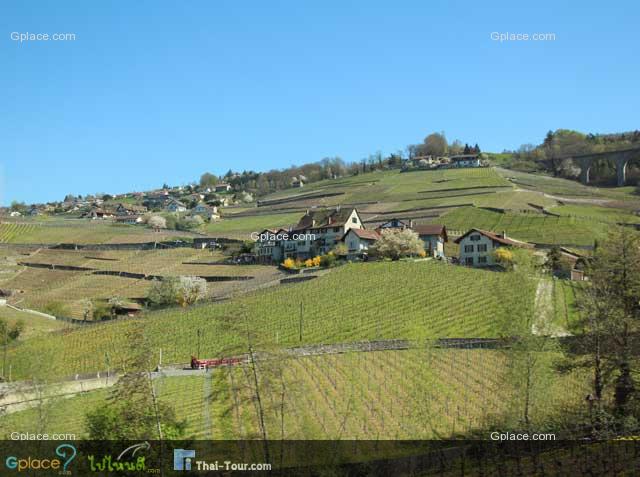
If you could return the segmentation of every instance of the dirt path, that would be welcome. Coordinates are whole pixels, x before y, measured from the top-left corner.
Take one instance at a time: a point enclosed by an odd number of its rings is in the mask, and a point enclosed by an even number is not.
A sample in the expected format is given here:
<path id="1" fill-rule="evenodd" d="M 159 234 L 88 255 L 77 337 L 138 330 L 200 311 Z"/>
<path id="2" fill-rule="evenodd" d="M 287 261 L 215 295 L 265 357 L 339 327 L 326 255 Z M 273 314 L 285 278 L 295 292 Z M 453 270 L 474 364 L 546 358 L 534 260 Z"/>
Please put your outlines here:
<path id="1" fill-rule="evenodd" d="M 553 323 L 554 314 L 553 297 L 553 284 L 550 278 L 541 278 L 538 283 L 535 299 L 535 315 L 532 326 L 532 334 L 542 336 L 549 336 L 555 338 L 568 336 L 572 335 L 563 327 Z"/>

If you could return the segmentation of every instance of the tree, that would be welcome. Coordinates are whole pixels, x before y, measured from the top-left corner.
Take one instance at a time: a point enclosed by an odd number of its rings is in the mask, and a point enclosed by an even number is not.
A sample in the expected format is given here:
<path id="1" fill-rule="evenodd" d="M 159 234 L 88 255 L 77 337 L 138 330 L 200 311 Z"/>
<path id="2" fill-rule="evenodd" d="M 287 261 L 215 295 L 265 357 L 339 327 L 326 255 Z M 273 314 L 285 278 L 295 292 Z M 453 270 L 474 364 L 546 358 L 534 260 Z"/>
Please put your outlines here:
<path id="1" fill-rule="evenodd" d="M 442 156 L 446 154 L 448 149 L 447 141 L 444 133 L 432 133 L 425 138 L 424 143 L 424 153 L 428 155 L 437 156 Z"/>
<path id="2" fill-rule="evenodd" d="M 614 414 L 620 423 L 632 416 L 632 404 L 638 393 L 634 377 L 634 367 L 633 352 L 635 335 L 640 329 L 640 303 L 638 299 L 640 295 L 640 239 L 636 233 L 623 227 L 611 231 L 606 241 L 598 245 L 587 269 L 590 282 L 581 295 L 579 303 L 586 317 L 583 324 L 588 331 L 591 339 L 587 341 L 594 364 L 594 391 L 597 397 L 601 397 L 604 387 L 603 376 L 607 367 L 611 368 L 615 377 L 613 381 L 614 391 Z"/>
<path id="3" fill-rule="evenodd" d="M 213 174 L 208 172 L 201 175 L 199 183 L 201 187 L 205 187 L 214 186 L 218 182 L 218 178 Z"/>
<path id="4" fill-rule="evenodd" d="M 155 306 L 166 306 L 178 304 L 185 307 L 194 303 L 206 297 L 207 291 L 207 284 L 206 280 L 200 277 L 190 276 L 182 276 L 178 277 L 166 277 L 161 280 L 154 280 L 148 292 L 148 299 L 151 304 Z"/>
<path id="5" fill-rule="evenodd" d="M 547 259 L 545 263 L 545 267 L 553 274 L 561 278 L 567 278 L 571 276 L 572 264 L 570 260 L 563 256 L 558 246 L 552 247 L 547 255 Z"/>
<path id="6" fill-rule="evenodd" d="M 165 218 L 161 216 L 157 215 L 153 215 L 149 218 L 148 223 L 149 227 L 153 228 L 155 231 L 159 231 L 161 229 L 166 229 L 167 227 L 167 222 Z"/>
<path id="7" fill-rule="evenodd" d="M 97 440 L 115 440 L 178 439 L 184 436 L 186 423 L 177 419 L 174 410 L 166 403 L 158 402 L 150 371 L 152 367 L 151 356 L 151 349 L 141 326 L 137 326 L 127 332 L 125 336 L 128 357 L 124 364 L 123 374 L 111 390 L 106 402 L 85 415 L 89 438 Z"/>
<path id="8" fill-rule="evenodd" d="M 372 252 L 376 255 L 397 260 L 402 257 L 413 256 L 420 256 L 424 251 L 424 243 L 419 237 L 417 233 L 410 229 L 402 230 L 384 230 L 380 238 L 372 248 Z"/>

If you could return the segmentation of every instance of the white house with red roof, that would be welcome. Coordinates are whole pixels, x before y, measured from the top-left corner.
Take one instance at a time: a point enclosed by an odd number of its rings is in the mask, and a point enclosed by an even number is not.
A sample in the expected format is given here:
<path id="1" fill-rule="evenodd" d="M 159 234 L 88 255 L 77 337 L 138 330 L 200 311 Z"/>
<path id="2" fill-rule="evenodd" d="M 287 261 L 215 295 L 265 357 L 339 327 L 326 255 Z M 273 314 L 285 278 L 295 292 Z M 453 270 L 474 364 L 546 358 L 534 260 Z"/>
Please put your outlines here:
<path id="1" fill-rule="evenodd" d="M 461 264 L 478 267 L 490 266 L 497 265 L 494 256 L 494 251 L 499 248 L 506 247 L 533 248 L 533 245 L 512 239 L 507 237 L 505 232 L 498 234 L 489 231 L 473 228 L 454 241 L 460 246 L 460 251 L 459 255 Z"/>

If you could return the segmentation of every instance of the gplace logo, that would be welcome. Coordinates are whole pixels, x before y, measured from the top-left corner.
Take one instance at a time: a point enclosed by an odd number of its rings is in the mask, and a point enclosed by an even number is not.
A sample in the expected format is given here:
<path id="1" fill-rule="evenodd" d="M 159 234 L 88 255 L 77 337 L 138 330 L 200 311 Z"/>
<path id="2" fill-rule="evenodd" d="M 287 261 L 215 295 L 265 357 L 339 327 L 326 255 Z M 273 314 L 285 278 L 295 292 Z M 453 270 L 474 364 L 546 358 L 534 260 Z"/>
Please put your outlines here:
<path id="1" fill-rule="evenodd" d="M 70 444 L 61 444 L 55 449 L 55 454 L 62 459 L 54 458 L 34 458 L 31 456 L 22 457 L 12 456 L 7 457 L 5 461 L 6 468 L 19 472 L 26 471 L 51 470 L 61 470 L 62 473 L 67 473 L 67 469 L 69 465 L 74 459 L 77 453 L 76 448 Z"/>
<path id="2" fill-rule="evenodd" d="M 195 458 L 195 450 L 174 449 L 174 470 L 178 470 L 180 471 L 187 470 L 188 472 L 192 468 L 191 464 Z"/>

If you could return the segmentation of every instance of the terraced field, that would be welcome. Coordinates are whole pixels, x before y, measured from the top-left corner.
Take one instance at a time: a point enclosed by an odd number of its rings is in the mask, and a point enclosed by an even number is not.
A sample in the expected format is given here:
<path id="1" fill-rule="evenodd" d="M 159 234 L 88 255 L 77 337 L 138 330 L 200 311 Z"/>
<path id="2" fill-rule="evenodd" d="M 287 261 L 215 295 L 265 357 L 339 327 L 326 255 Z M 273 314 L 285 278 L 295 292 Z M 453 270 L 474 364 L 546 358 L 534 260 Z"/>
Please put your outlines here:
<path id="1" fill-rule="evenodd" d="M 30 255 L 19 257 L 23 262 L 39 264 L 69 265 L 107 271 L 114 271 L 166 276 L 194 275 L 201 276 L 240 276 L 253 277 L 249 282 L 214 282 L 207 284 L 210 297 L 229 296 L 242 291 L 249 286 L 255 286 L 277 278 L 278 273 L 273 267 L 255 266 L 209 265 L 221 261 L 226 257 L 222 253 L 188 248 L 178 248 L 165 250 L 131 251 L 71 251 L 44 249 Z M 86 298 L 93 299 L 108 299 L 114 296 L 132 299 L 145 297 L 152 281 L 119 276 L 97 275 L 90 271 L 53 270 L 44 268 L 23 267 L 18 275 L 0 283 L 0 287 L 23 291 L 11 301 L 19 300 L 21 306 L 41 310 L 47 305 L 55 302 L 64 304 L 68 317 L 82 319 L 83 315 L 82 300 Z"/>
<path id="2" fill-rule="evenodd" d="M 128 327 L 143 325 L 156 353 L 162 348 L 164 363 L 186 363 L 196 350 L 197 329 L 202 330 L 201 355 L 232 354 L 246 349 L 247 329 L 253 335 L 256 343 L 288 347 L 303 344 L 331 343 L 381 339 L 404 338 L 415 340 L 443 337 L 495 337 L 503 335 L 506 324 L 532 308 L 536 283 L 521 283 L 516 297 L 511 292 L 512 278 L 506 274 L 460 267 L 433 262 L 383 262 L 345 265 L 315 280 L 255 292 L 228 302 L 198 305 L 187 309 L 177 308 L 147 313 L 143 318 L 126 320 L 82 328 L 55 339 L 37 338 L 9 349 L 9 359 L 13 363 L 16 376 L 28 377 L 43 371 L 33 359 L 37 354 L 48 363 L 47 372 L 50 377 L 68 375 L 70 370 L 81 373 L 104 369 L 104 353 L 109 353 L 114 364 L 122 361 L 123 351 L 120 341 Z M 384 288 L 384 283 L 393 283 L 393 287 Z"/>
<path id="3" fill-rule="evenodd" d="M 521 387 L 510 379 L 509 368 L 516 365 L 504 352 L 485 350 L 446 350 L 427 348 L 417 350 L 356 353 L 258 361 L 259 390 L 261 395 L 267 436 L 272 439 L 399 439 L 446 438 L 474 432 L 492 425 L 511 425 L 521 417 L 525 396 Z M 166 377 L 154 381 L 160 400 L 173 404 L 179 417 L 187 420 L 189 434 L 198 439 L 256 439 L 261 437 L 258 414 L 255 405 L 255 386 L 247 367 L 233 367 L 187 377 Z M 552 422 L 560 416 L 565 418 L 587 390 L 588 376 L 581 371 L 568 375 L 555 377 L 542 388 L 535 388 L 530 395 L 532 420 L 537 424 Z M 83 414 L 104 399 L 106 392 L 102 390 L 59 402 L 50 408 L 44 428 L 50 431 L 84 433 Z M 5 418 L 3 428 L 34 432 L 37 427 L 37 409 L 11 414 Z M 541 361 L 539 373 L 550 373 L 553 362 L 559 356 L 548 353 Z"/>
<path id="4" fill-rule="evenodd" d="M 22 243 L 45 244 L 68 243 L 133 243 L 168 240 L 191 235 L 184 232 L 177 233 L 173 231 L 154 232 L 146 227 L 134 225 L 115 224 L 109 221 L 95 221 L 80 219 L 25 219 L 21 221 L 4 222 L 0 223 L 0 243 Z"/>

